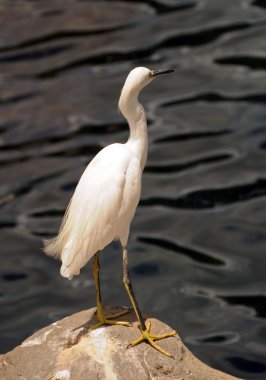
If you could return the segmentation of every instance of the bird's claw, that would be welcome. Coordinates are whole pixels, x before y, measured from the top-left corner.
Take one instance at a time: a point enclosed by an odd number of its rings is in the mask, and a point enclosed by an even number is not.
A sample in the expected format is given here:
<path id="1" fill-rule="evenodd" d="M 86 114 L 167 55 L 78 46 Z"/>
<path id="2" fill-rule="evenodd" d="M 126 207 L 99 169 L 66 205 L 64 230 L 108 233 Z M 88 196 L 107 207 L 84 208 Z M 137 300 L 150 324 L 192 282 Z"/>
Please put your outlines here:
<path id="1" fill-rule="evenodd" d="M 104 325 L 120 325 L 130 327 L 132 326 L 132 324 L 128 322 L 124 321 L 114 321 L 113 319 L 117 318 L 128 313 L 129 312 L 128 310 L 124 310 L 124 311 L 117 313 L 109 315 L 106 317 L 105 318 L 102 314 L 99 319 L 99 316 L 98 318 L 98 322 L 90 327 L 89 326 L 88 332 L 90 332 Z"/>
<path id="2" fill-rule="evenodd" d="M 143 342 L 143 341 L 147 341 L 150 345 L 163 354 L 171 358 L 174 358 L 174 356 L 166 351 L 164 350 L 155 343 L 155 340 L 160 340 L 168 337 L 172 337 L 176 335 L 176 331 L 172 331 L 172 332 L 159 335 L 150 334 L 151 323 L 149 321 L 146 325 L 146 329 L 145 330 L 141 330 L 142 336 L 127 346 L 127 348 L 130 348 L 135 346 Z"/>

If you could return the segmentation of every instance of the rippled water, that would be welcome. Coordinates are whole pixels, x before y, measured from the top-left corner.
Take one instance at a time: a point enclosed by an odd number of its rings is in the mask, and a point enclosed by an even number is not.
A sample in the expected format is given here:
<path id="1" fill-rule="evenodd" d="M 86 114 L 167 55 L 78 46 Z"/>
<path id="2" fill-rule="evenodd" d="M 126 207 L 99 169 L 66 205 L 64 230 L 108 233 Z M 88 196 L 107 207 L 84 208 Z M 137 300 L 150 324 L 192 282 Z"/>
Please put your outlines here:
<path id="1" fill-rule="evenodd" d="M 0 4 L 0 128 L 1 196 L 0 231 L 1 249 L 0 332 L 1 352 L 7 352 L 36 330 L 70 313 L 94 306 L 94 289 L 90 267 L 84 268 L 81 275 L 70 282 L 59 276 L 59 264 L 41 253 L 42 239 L 56 234 L 62 216 L 80 175 L 91 158 L 103 147 L 110 143 L 127 141 L 128 126 L 117 110 L 117 102 L 122 84 L 129 70 L 140 65 L 152 68 L 177 68 L 176 74 L 158 79 L 142 93 L 141 99 L 146 108 L 149 122 L 149 155 L 144 177 L 142 199 L 132 226 L 129 253 L 134 284 L 141 307 L 146 314 L 158 317 L 177 329 L 187 345 L 202 360 L 217 368 L 247 379 L 266 379 L 266 171 L 266 2 L 262 0 L 149 0 L 141 2 L 99 2 L 67 0 L 14 2 L 2 0 Z M 129 304 L 122 283 L 120 245 L 112 243 L 102 255 L 102 286 L 105 304 Z"/>

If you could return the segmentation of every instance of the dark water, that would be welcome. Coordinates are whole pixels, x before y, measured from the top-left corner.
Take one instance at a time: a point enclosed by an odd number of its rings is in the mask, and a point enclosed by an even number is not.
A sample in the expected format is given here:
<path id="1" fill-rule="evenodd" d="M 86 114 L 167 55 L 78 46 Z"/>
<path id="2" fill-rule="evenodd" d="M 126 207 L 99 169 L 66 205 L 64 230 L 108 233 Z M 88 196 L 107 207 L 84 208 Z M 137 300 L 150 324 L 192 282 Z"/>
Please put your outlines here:
<path id="1" fill-rule="evenodd" d="M 129 70 L 139 65 L 154 68 L 177 68 L 176 74 L 158 79 L 143 92 L 141 99 L 146 108 L 149 122 L 149 156 L 144 178 L 142 198 L 132 226 L 129 248 L 133 280 L 140 305 L 146 314 L 158 317 L 177 329 L 185 342 L 198 357 L 211 365 L 234 375 L 256 380 L 266 378 L 266 109 L 266 2 L 262 0 L 151 0 L 144 2 L 98 2 L 65 0 L 47 1 L 2 1 L 0 5 L 0 163 L 1 192 L 0 235 L 1 245 L 0 268 L 1 280 L 0 299 L 1 305 L 0 328 L 1 352 L 7 352 L 36 330 L 68 314 L 94 306 L 94 290 L 90 266 L 85 267 L 81 275 L 70 282 L 59 276 L 59 264 L 41 253 L 42 238 L 55 235 L 66 206 L 85 166 L 101 148 L 112 142 L 125 142 L 128 135 L 127 125 L 117 111 L 119 92 Z M 113 242 L 102 255 L 102 288 L 105 304 L 129 304 L 122 283 L 120 246 Z"/>

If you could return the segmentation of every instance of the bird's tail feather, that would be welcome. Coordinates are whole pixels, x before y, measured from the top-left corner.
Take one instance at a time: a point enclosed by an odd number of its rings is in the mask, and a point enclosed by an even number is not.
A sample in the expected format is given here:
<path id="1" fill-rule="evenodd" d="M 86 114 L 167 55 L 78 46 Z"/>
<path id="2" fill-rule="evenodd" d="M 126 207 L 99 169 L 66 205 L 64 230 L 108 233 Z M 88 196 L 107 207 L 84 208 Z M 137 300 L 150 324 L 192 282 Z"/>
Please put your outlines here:
<path id="1" fill-rule="evenodd" d="M 68 241 L 70 234 L 72 228 L 73 220 L 71 217 L 71 208 L 72 200 L 71 200 L 68 206 L 61 224 L 58 236 L 52 239 L 48 239 L 43 241 L 44 245 L 44 252 L 49 256 L 53 257 L 60 260 L 63 249 L 66 245 Z"/>
<path id="2" fill-rule="evenodd" d="M 60 259 L 61 255 L 61 251 L 59 247 L 58 241 L 58 237 L 55 237 L 57 238 L 43 240 L 44 248 L 44 252 L 49 256 L 53 257 L 57 259 Z"/>

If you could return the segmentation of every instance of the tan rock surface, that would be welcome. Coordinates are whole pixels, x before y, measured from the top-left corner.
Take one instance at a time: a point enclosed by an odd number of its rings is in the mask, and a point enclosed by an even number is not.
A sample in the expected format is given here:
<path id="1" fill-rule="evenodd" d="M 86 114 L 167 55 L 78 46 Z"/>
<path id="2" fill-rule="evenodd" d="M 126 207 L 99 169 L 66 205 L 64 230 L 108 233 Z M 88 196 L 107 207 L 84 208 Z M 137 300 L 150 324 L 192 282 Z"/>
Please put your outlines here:
<path id="1" fill-rule="evenodd" d="M 132 310 L 121 319 L 132 322 L 133 327 L 115 326 L 104 326 L 87 334 L 88 326 L 96 322 L 95 309 L 91 309 L 74 314 L 40 330 L 22 343 L 12 351 L 0 357 L 0 380 L 7 380 L 125 380 L 144 380 L 148 379 L 157 380 L 171 379 L 176 380 L 232 380 L 236 378 L 213 369 L 199 361 L 183 344 L 178 335 L 158 342 L 161 347 L 174 355 L 174 359 L 164 356 L 147 344 L 143 343 L 133 348 L 127 349 L 128 344 L 140 336 L 135 316 Z M 161 334 L 172 330 L 167 325 L 153 318 L 149 318 L 152 324 L 151 332 Z M 113 313 L 121 310 L 121 308 L 109 308 L 104 312 Z"/>

